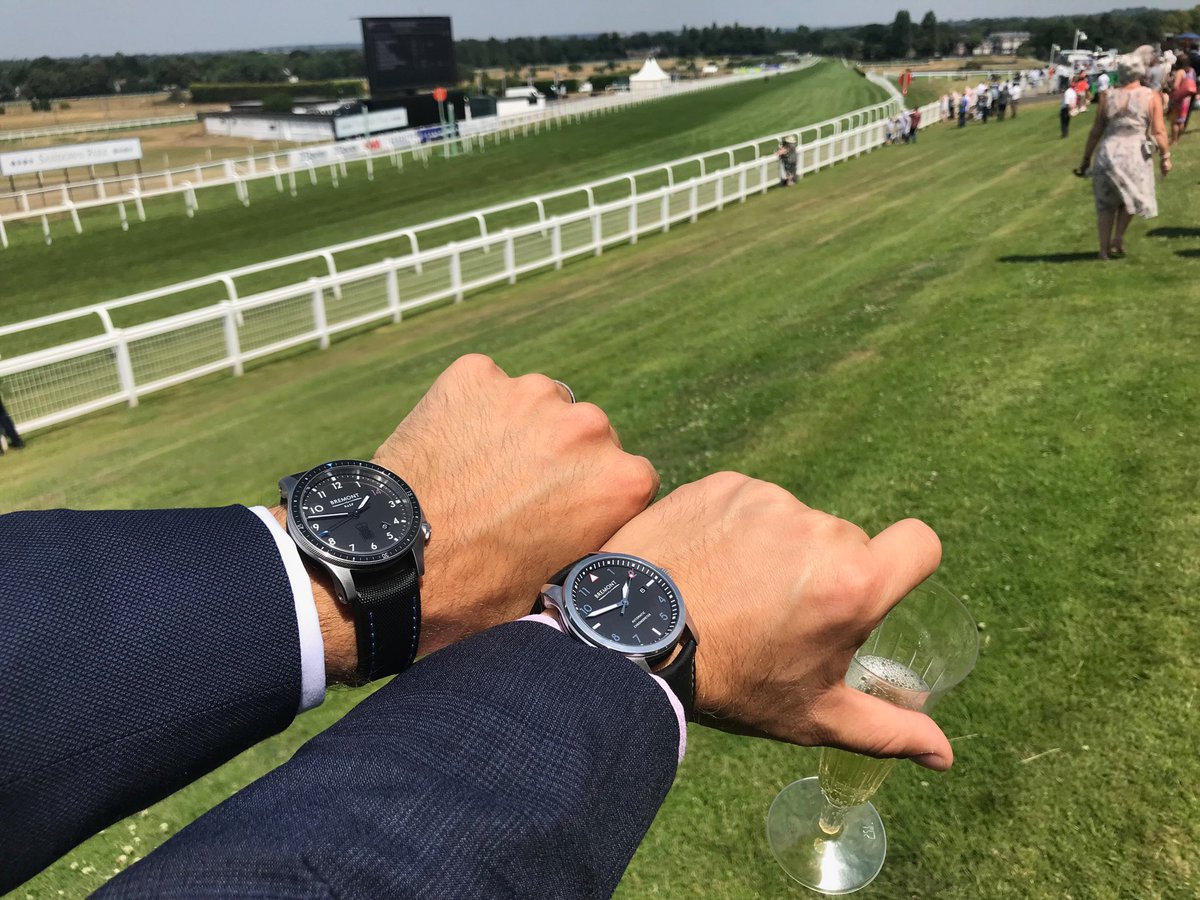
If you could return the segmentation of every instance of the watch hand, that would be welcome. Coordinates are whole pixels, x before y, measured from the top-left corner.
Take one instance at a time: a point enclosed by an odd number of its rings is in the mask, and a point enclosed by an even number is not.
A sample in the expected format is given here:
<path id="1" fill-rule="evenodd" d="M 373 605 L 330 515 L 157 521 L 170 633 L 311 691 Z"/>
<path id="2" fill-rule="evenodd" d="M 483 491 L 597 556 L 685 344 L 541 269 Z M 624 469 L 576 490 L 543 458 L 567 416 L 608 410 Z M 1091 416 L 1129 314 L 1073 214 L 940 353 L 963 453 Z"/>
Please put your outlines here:
<path id="1" fill-rule="evenodd" d="M 621 596 L 623 601 L 627 603 L 628 599 L 629 592 L 630 586 L 630 582 L 626 581 L 622 586 Z"/>
<path id="2" fill-rule="evenodd" d="M 613 610 L 621 606 L 622 604 L 618 602 L 594 611 L 586 615 L 586 618 L 593 618 Z"/>
<path id="3" fill-rule="evenodd" d="M 351 513 L 329 513 L 331 514 L 313 515 L 305 517 L 308 521 L 338 517 L 348 517 Z"/>
<path id="4" fill-rule="evenodd" d="M 364 497 L 360 505 L 358 506 L 357 511 L 363 510 L 368 504 L 370 499 L 370 495 Z"/>

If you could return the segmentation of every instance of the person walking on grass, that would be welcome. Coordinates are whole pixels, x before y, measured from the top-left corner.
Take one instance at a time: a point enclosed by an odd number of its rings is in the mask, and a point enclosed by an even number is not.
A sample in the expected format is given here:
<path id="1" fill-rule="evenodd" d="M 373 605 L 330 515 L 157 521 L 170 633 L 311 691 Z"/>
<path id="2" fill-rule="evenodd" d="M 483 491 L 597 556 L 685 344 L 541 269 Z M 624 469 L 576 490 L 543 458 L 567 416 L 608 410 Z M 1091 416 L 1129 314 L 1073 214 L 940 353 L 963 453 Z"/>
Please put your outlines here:
<path id="1" fill-rule="evenodd" d="M 1160 95 L 1139 82 L 1146 72 L 1145 58 L 1135 53 L 1120 57 L 1118 61 L 1122 86 L 1105 92 L 1099 101 L 1097 116 L 1088 138 L 1078 174 L 1086 175 L 1094 159 L 1093 184 L 1099 236 L 1099 260 L 1125 256 L 1124 234 L 1133 216 L 1155 217 L 1157 212 L 1151 143 L 1160 151 L 1160 169 L 1165 178 L 1172 166 Z"/>

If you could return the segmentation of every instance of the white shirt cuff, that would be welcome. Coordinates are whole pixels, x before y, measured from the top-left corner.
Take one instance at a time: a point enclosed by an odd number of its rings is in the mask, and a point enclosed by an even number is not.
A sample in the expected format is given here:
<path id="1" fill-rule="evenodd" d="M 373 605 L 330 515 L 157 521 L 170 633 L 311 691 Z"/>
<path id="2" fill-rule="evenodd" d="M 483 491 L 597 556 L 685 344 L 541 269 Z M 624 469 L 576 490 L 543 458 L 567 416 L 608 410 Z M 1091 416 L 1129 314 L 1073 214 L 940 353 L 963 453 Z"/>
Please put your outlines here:
<path id="1" fill-rule="evenodd" d="M 648 673 L 653 680 L 660 686 L 667 696 L 675 713 L 679 731 L 678 754 L 678 763 L 682 764 L 685 754 L 687 737 L 686 716 L 680 700 L 663 679 L 652 673 Z M 549 626 L 565 634 L 565 628 L 556 616 L 540 613 L 523 617 L 520 621 L 536 622 Z"/>
<path id="2" fill-rule="evenodd" d="M 319 706 L 324 700 L 326 683 L 323 641 L 310 579 L 294 541 L 265 507 L 257 506 L 250 509 L 268 528 L 274 539 L 290 582 L 297 619 L 301 658 L 301 698 L 297 714 Z"/>

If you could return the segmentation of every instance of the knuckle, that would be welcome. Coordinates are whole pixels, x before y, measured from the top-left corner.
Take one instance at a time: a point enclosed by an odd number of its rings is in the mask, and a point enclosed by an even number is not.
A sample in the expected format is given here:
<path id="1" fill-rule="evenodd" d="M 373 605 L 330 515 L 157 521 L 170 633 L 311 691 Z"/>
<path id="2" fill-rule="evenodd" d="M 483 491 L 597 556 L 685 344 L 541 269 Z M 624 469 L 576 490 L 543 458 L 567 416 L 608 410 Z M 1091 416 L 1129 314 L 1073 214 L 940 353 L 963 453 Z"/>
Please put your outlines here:
<path id="1" fill-rule="evenodd" d="M 480 378 L 503 373 L 499 366 L 489 357 L 483 354 L 471 353 L 460 357 L 451 364 L 448 370 L 467 377 Z"/>
<path id="2" fill-rule="evenodd" d="M 592 403 L 580 402 L 570 406 L 570 411 L 577 426 L 586 434 L 590 436 L 602 435 L 610 436 L 610 423 L 608 415 L 598 406 Z"/>
<path id="3" fill-rule="evenodd" d="M 709 475 L 700 480 L 700 484 L 712 489 L 723 491 L 731 491 L 740 489 L 752 481 L 747 475 L 733 471 L 720 471 Z"/>
<path id="4" fill-rule="evenodd" d="M 558 388 L 554 381 L 544 374 L 536 373 L 530 373 L 516 377 L 514 381 L 518 389 L 538 398 L 556 397 L 558 393 Z"/>
<path id="5" fill-rule="evenodd" d="M 860 604 L 874 597 L 880 585 L 879 573 L 875 567 L 863 562 L 856 561 L 843 563 L 839 568 L 837 578 L 839 592 L 847 602 L 842 606 L 851 617 L 855 615 Z"/>

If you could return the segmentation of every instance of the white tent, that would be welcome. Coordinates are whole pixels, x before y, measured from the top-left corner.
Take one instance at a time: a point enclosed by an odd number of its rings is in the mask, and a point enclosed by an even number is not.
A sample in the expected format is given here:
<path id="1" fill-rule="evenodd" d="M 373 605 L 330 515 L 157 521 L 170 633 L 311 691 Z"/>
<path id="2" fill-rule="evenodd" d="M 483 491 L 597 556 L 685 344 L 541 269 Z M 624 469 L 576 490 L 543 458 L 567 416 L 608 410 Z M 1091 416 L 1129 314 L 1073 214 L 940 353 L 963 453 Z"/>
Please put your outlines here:
<path id="1" fill-rule="evenodd" d="M 670 76 L 664 72 L 655 59 L 651 57 L 647 59 L 641 70 L 629 78 L 631 92 L 640 92 L 660 90 L 671 82 Z"/>

